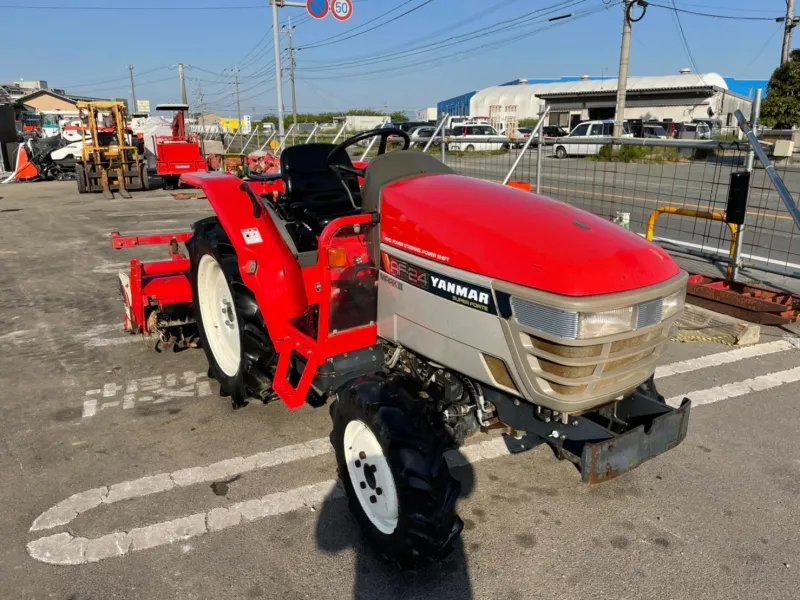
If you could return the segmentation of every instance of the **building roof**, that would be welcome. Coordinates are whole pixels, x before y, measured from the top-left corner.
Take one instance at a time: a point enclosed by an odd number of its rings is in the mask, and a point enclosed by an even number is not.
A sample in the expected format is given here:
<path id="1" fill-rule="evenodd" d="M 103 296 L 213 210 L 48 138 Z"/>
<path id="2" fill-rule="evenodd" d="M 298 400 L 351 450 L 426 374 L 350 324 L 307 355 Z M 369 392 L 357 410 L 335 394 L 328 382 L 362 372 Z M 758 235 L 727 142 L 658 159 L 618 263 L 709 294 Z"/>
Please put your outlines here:
<path id="1" fill-rule="evenodd" d="M 701 74 L 685 73 L 676 75 L 639 77 L 628 77 L 627 92 L 653 92 L 677 90 L 697 90 L 701 89 L 718 90 L 729 90 L 724 78 L 715 73 Z M 605 80 L 582 80 L 570 82 L 542 84 L 546 89 L 539 91 L 538 96 L 543 97 L 559 95 L 578 95 L 617 92 L 618 79 L 607 79 Z"/>
<path id="2" fill-rule="evenodd" d="M 36 97 L 43 95 L 49 95 L 69 103 L 76 104 L 76 99 L 56 93 L 50 90 L 44 89 L 38 89 L 21 97 L 17 99 L 17 103 L 24 104 L 28 101 Z"/>

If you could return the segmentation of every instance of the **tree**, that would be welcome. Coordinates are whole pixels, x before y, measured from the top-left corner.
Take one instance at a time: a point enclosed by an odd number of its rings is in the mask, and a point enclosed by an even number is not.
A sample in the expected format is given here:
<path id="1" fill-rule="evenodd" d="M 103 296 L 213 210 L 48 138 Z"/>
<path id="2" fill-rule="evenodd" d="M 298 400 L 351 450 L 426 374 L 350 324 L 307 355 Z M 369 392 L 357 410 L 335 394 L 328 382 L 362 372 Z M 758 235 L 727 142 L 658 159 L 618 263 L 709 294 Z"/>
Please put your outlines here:
<path id="1" fill-rule="evenodd" d="M 778 129 L 790 129 L 800 125 L 800 48 L 791 51 L 789 61 L 775 70 L 770 78 L 768 86 L 768 94 L 762 105 L 761 120 L 766 126 Z"/>
<path id="2" fill-rule="evenodd" d="M 408 121 L 408 118 L 404 112 L 400 111 L 395 111 L 397 112 L 393 112 L 389 115 L 391 122 L 395 123 Z"/>
<path id="3" fill-rule="evenodd" d="M 520 119 L 518 123 L 519 127 L 526 127 L 531 128 L 535 127 L 538 123 L 539 119 L 534 117 L 535 118 L 524 118 Z"/>

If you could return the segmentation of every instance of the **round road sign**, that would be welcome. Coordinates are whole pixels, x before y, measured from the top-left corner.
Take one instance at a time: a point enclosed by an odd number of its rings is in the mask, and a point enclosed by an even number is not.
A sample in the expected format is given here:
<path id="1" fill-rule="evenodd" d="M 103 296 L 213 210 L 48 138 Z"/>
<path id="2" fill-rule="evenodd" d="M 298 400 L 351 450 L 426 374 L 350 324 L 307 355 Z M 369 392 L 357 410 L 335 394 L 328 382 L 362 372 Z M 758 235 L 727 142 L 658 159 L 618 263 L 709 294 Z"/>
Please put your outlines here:
<path id="1" fill-rule="evenodd" d="M 328 0 L 306 0 L 306 8 L 309 15 L 315 19 L 322 19 L 326 17 L 329 11 Z"/>
<path id="2" fill-rule="evenodd" d="M 351 0 L 330 0 L 330 10 L 335 18 L 341 21 L 345 21 L 351 17 L 353 10 L 353 5 Z"/>

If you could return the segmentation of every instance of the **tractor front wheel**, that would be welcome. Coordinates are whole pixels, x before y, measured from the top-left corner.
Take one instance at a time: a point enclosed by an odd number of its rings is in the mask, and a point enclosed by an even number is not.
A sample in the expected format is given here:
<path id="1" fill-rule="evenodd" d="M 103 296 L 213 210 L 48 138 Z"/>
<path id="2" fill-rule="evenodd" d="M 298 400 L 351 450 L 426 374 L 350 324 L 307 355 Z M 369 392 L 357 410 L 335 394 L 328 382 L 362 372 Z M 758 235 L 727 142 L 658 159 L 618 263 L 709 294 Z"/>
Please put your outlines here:
<path id="1" fill-rule="evenodd" d="M 413 398 L 397 378 L 364 378 L 344 387 L 331 407 L 333 430 L 331 437 L 336 456 L 339 474 L 344 484 L 350 507 L 368 540 L 383 558 L 404 568 L 418 568 L 435 562 L 449 554 L 464 525 L 454 510 L 461 486 L 450 474 L 444 455 L 448 443 L 433 429 L 427 404 Z"/>

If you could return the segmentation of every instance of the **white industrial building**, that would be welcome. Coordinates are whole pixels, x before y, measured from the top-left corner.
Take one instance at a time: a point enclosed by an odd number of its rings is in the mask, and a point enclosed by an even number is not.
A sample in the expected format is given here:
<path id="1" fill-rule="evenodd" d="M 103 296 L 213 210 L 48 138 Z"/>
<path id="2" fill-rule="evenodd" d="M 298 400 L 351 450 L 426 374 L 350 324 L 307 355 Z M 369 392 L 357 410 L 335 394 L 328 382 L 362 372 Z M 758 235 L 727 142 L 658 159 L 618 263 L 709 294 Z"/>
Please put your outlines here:
<path id="1" fill-rule="evenodd" d="M 577 81 L 529 84 L 522 80 L 516 85 L 494 86 L 477 92 L 469 100 L 469 115 L 489 117 L 493 122 L 538 117 L 542 104 L 551 108 L 548 124 L 569 128 L 584 120 L 615 118 L 617 79 L 596 80 L 585 77 Z M 740 110 L 749 118 L 751 103 L 750 99 L 730 91 L 724 79 L 716 73 L 696 74 L 685 68 L 677 75 L 628 78 L 626 104 L 624 118 L 635 119 L 686 122 L 696 119 L 715 120 L 723 130 L 736 127 L 735 110 Z"/>

